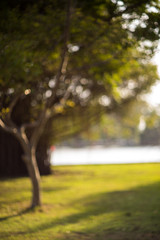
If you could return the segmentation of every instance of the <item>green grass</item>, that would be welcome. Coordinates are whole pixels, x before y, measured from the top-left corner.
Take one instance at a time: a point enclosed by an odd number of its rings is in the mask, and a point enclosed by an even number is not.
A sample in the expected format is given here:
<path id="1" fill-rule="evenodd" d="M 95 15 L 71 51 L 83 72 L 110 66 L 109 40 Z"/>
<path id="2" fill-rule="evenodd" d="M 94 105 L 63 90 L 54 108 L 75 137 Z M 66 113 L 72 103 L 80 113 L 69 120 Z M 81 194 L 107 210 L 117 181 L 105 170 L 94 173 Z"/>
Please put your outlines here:
<path id="1" fill-rule="evenodd" d="M 30 180 L 27 178 L 5 179 L 0 179 L 0 240 L 121 240 L 160 240 L 160 164 L 129 164 L 127 165 L 108 165 L 86 166 L 74 166 L 54 167 L 54 175 L 42 177 L 41 183 L 42 187 L 43 207 L 31 211 L 27 210 L 30 204 L 31 192 Z"/>

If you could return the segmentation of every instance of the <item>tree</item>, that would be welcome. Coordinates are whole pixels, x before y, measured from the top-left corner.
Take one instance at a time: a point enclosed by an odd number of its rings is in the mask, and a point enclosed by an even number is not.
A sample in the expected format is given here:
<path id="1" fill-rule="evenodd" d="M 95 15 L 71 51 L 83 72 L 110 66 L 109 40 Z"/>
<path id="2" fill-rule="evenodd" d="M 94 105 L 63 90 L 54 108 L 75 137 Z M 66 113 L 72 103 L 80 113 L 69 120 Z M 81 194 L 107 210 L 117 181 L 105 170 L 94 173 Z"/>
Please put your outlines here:
<path id="1" fill-rule="evenodd" d="M 23 153 L 22 148 L 20 144 L 14 136 L 0 128 L 0 177 L 13 177 L 26 176 L 28 175 L 26 167 L 21 157 Z M 46 175 L 51 174 L 52 171 L 50 163 L 50 151 L 49 151 L 51 144 L 51 138 L 49 132 L 45 131 L 42 135 L 38 143 L 36 151 L 36 155 L 38 167 L 41 175 Z M 14 122 L 18 123 L 21 119 L 21 116 L 26 117 L 24 116 L 28 114 L 26 110 L 27 109 L 28 109 L 30 105 L 29 99 L 25 98 L 15 106 L 14 111 Z M 46 128 L 50 128 L 48 123 Z"/>
<path id="2" fill-rule="evenodd" d="M 152 1 L 144 0 L 139 3 L 137 0 L 131 1 L 127 0 L 121 1 L 108 1 L 104 0 L 84 1 L 65 0 L 59 1 L 39 1 L 38 3 L 32 0 L 28 1 L 13 1 L 8 0 L 1 3 L 0 22 L 0 82 L 1 90 L 0 94 L 1 102 L 1 115 L 0 124 L 1 128 L 15 136 L 23 148 L 23 159 L 27 167 L 33 188 L 32 207 L 41 205 L 40 182 L 40 177 L 35 154 L 38 142 L 44 130 L 47 123 L 50 119 L 60 119 L 63 114 L 74 111 L 75 113 L 79 109 L 88 111 L 88 109 L 95 114 L 94 110 L 102 112 L 110 112 L 117 109 L 124 104 L 130 101 L 142 92 L 147 90 L 149 87 L 157 78 L 155 66 L 150 64 L 149 60 L 153 53 L 159 36 L 159 3 L 155 0 Z M 14 113 L 15 109 L 24 99 L 29 99 L 30 106 L 24 111 L 28 114 L 21 115 L 19 119 L 15 120 Z"/>
<path id="3" fill-rule="evenodd" d="M 160 143 L 160 126 L 159 113 L 160 107 L 159 105 L 155 107 L 151 106 L 143 111 L 143 114 L 141 118 L 143 128 L 141 130 L 140 141 L 141 145 L 159 145 Z"/>

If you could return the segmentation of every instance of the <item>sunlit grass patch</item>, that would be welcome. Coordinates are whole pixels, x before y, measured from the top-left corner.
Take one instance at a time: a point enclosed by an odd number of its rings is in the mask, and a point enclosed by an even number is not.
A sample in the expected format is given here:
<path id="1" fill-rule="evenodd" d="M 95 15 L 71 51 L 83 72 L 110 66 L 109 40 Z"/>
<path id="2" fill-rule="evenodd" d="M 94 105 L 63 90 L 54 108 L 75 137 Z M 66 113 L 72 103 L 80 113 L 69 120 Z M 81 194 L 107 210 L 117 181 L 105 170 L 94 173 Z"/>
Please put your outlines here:
<path id="1" fill-rule="evenodd" d="M 34 210 L 28 209 L 30 203 L 31 193 L 31 186 L 29 178 L 1 179 L 0 184 L 1 193 L 0 196 L 0 239 L 3 240 L 44 240 L 67 240 L 78 239 L 83 240 L 87 239 L 92 240 L 104 240 L 109 239 L 114 240 L 135 239 L 141 240 L 160 239 L 160 164 L 135 164 L 131 165 L 106 165 L 84 166 L 72 166 L 54 167 L 55 174 L 42 177 L 41 183 L 42 187 L 43 206 Z"/>

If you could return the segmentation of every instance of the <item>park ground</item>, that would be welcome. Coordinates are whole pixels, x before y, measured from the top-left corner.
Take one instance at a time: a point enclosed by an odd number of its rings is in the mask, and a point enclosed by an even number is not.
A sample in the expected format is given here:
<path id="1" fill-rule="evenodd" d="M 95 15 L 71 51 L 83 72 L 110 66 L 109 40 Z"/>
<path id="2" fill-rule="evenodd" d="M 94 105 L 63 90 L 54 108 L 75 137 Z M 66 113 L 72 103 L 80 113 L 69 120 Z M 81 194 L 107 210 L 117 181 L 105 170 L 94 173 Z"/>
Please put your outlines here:
<path id="1" fill-rule="evenodd" d="M 28 209 L 30 203 L 31 193 L 31 187 L 29 178 L 0 179 L 0 240 L 160 240 L 160 163 L 154 164 L 139 164 L 117 165 L 64 166 L 53 168 L 53 174 L 49 176 L 44 176 L 41 181 L 42 189 L 43 206 L 32 210 Z"/>

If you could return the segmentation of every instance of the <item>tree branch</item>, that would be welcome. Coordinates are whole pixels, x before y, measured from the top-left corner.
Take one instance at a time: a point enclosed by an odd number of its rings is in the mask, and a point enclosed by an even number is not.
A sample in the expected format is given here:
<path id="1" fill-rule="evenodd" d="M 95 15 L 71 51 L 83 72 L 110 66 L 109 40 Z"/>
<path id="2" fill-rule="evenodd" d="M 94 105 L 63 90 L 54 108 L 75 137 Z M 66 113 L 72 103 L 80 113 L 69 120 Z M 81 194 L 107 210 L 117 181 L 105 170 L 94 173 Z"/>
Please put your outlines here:
<path id="1" fill-rule="evenodd" d="M 80 76 L 79 78 L 73 79 L 73 80 L 69 86 L 68 87 L 64 95 L 60 100 L 59 102 L 60 102 L 58 105 L 58 107 L 63 107 L 61 108 L 65 107 L 66 102 L 69 97 L 71 92 L 73 91 L 76 86 L 78 82 L 81 78 Z M 56 106 L 57 105 L 53 106 L 54 107 L 50 109 L 49 116 L 48 118 L 50 118 L 57 114 L 56 108 L 55 108 Z"/>
<path id="2" fill-rule="evenodd" d="M 12 134 L 13 135 L 18 139 L 21 144 L 21 145 L 23 148 L 27 146 L 25 145 L 29 143 L 29 142 L 27 137 L 24 131 L 23 133 L 16 127 L 12 127 L 11 125 L 11 127 L 6 125 L 2 120 L 1 118 L 0 120 L 0 126 L 3 130 Z"/>
<path id="3" fill-rule="evenodd" d="M 23 94 L 22 93 L 18 93 L 14 98 L 11 103 L 10 102 L 8 109 L 10 110 L 5 114 L 4 121 L 6 123 L 8 123 L 6 124 L 12 128 L 16 128 L 15 129 L 17 128 L 16 124 L 12 121 L 11 117 L 13 110 L 13 109 L 20 98 Z"/>
<path id="4" fill-rule="evenodd" d="M 47 122 L 50 117 L 50 111 L 45 107 L 42 111 L 39 119 L 36 123 L 35 121 L 36 127 L 34 129 L 31 137 L 30 142 L 32 148 L 36 148 L 39 138 L 43 132 L 45 126 Z"/>
<path id="5" fill-rule="evenodd" d="M 4 122 L 4 120 L 3 122 L 1 118 L 0 120 L 0 127 L 6 131 L 10 133 L 14 133 L 15 130 L 11 127 L 7 126 Z"/>
<path id="6" fill-rule="evenodd" d="M 51 107 L 53 102 L 54 102 L 56 96 L 56 92 L 59 86 L 60 82 L 60 81 L 65 74 L 67 69 L 68 61 L 68 47 L 69 35 L 70 27 L 71 9 L 71 0 L 68 0 L 67 8 L 66 12 L 66 16 L 64 32 L 64 45 L 62 50 L 60 66 L 56 76 L 56 81 L 55 86 L 52 92 L 52 96 L 49 99 L 47 103 L 47 107 Z"/>
<path id="7" fill-rule="evenodd" d="M 78 77 L 78 78 L 72 80 L 71 84 L 69 85 L 63 97 L 60 101 L 61 102 L 65 103 L 68 98 L 69 98 L 71 91 L 72 91 L 76 88 L 77 84 L 81 78 L 82 77 Z"/>
<path id="8" fill-rule="evenodd" d="M 25 131 L 27 127 L 28 128 L 33 128 L 37 126 L 38 125 L 38 121 L 35 121 L 31 123 L 26 123 L 22 124 L 21 129 L 23 131 Z"/>
<path id="9" fill-rule="evenodd" d="M 21 96 L 22 96 L 22 93 L 18 93 L 20 94 L 17 94 L 10 104 L 9 107 L 9 112 L 7 113 L 5 118 L 10 121 L 11 120 L 11 116 L 13 109 Z"/>

